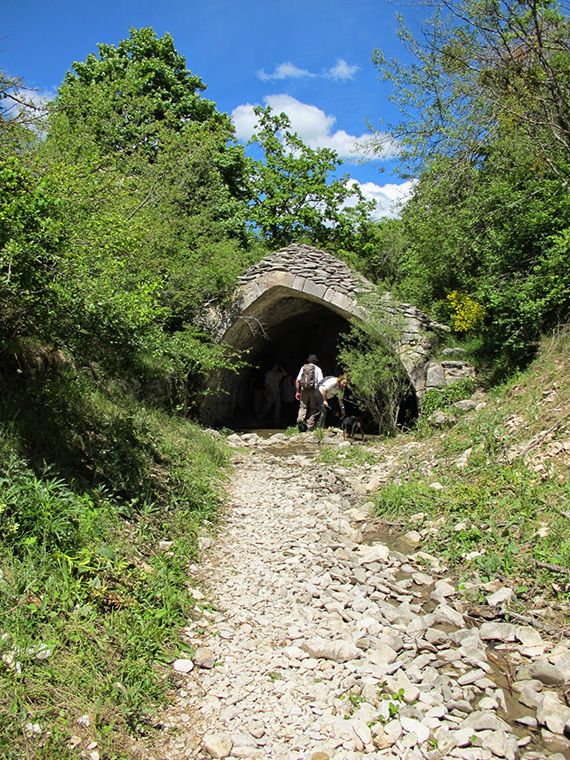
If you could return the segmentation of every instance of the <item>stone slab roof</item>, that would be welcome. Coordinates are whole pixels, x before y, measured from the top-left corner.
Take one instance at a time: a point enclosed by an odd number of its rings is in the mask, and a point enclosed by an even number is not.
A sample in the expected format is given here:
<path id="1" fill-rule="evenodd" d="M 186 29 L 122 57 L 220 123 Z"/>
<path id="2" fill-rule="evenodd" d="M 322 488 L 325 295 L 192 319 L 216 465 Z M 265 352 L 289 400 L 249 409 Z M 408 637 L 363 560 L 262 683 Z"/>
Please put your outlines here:
<path id="1" fill-rule="evenodd" d="M 303 244 L 292 244 L 267 256 L 244 273 L 240 279 L 240 285 L 245 285 L 268 273 L 282 271 L 311 280 L 316 285 L 323 285 L 351 297 L 366 290 L 374 287 L 368 280 L 353 270 L 341 260 L 326 252 L 311 246 Z"/>

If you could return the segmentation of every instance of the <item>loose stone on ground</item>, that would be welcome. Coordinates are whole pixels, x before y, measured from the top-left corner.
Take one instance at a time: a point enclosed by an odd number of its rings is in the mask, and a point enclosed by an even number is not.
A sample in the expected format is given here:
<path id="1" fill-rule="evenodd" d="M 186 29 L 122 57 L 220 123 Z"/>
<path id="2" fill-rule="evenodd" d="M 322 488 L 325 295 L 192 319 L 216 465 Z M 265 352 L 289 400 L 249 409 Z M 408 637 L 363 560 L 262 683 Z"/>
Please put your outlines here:
<path id="1" fill-rule="evenodd" d="M 345 477 L 314 464 L 316 445 L 306 443 L 306 454 L 296 441 L 295 453 L 282 456 L 290 442 L 280 436 L 269 445 L 250 434 L 245 442 L 256 451 L 235 466 L 225 524 L 197 570 L 203 581 L 193 617 L 183 632 L 195 655 L 172 663 L 180 685 L 176 700 L 161 722 L 174 734 L 164 733 L 159 758 L 264 758 L 277 760 L 378 758 L 491 760 L 497 758 L 536 760 L 570 757 L 570 711 L 561 694 L 570 682 L 570 648 L 566 642 L 549 642 L 528 626 L 488 621 L 478 628 L 466 626 L 466 605 L 440 560 L 417 549 L 415 536 L 405 554 L 392 548 L 389 540 L 364 543 L 360 527 L 366 520 L 364 488 L 354 489 L 354 470 Z M 498 655 L 511 658 L 511 669 L 516 675 L 512 694 L 505 692 L 505 678 L 496 665 Z M 388 480 L 398 463 L 395 459 L 379 466 L 368 478 Z M 508 604 L 510 595 L 501 589 L 489 598 L 496 605 Z M 517 703 L 517 713 L 510 719 L 507 704 Z"/>

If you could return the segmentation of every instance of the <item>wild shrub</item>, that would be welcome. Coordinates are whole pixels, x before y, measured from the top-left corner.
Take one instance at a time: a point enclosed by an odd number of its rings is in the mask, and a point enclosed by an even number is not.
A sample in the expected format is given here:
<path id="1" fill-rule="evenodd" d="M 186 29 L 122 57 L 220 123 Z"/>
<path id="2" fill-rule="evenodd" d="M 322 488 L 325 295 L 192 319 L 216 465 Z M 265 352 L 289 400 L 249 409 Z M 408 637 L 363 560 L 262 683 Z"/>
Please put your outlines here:
<path id="1" fill-rule="evenodd" d="M 381 432 L 390 435 L 395 433 L 400 404 L 410 387 L 410 381 L 397 353 L 398 340 L 402 327 L 400 318 L 392 314 L 385 296 L 379 289 L 378 292 L 368 294 L 364 298 L 370 317 L 360 325 L 353 325 L 339 352 L 339 360 L 349 375 L 351 392 L 354 397 L 378 425 Z"/>
<path id="2" fill-rule="evenodd" d="M 427 391 L 422 399 L 422 404 L 421 408 L 422 416 L 428 416 L 436 410 L 445 409 L 453 403 L 460 400 L 465 399 L 472 395 L 476 388 L 476 384 L 474 380 L 470 378 L 465 378 L 440 389 L 431 389 Z"/>
<path id="3" fill-rule="evenodd" d="M 0 414 L 0 614 L 3 620 L 0 653 L 4 666 L 0 671 L 0 753 L 4 758 L 29 756 L 31 740 L 25 725 L 37 724 L 41 733 L 33 738 L 33 751 L 44 757 L 67 756 L 69 736 L 79 733 L 85 744 L 96 739 L 102 752 L 119 756 L 126 745 L 126 733 L 144 729 L 149 707 L 161 698 L 170 683 L 163 665 L 181 654 L 179 632 L 194 604 L 188 589 L 188 560 L 196 554 L 198 532 L 204 520 L 214 521 L 219 498 L 217 485 L 227 461 L 224 447 L 188 422 L 151 409 L 137 412 L 131 405 L 129 434 L 112 424 L 99 428 L 98 444 L 90 454 L 106 453 L 100 463 L 99 486 L 88 486 L 86 478 L 66 478 L 36 461 L 33 469 L 23 455 L 31 443 L 19 437 L 17 424 Z M 122 451 L 130 439 L 131 447 L 142 450 L 147 485 L 137 492 L 131 475 L 124 475 L 125 494 L 104 484 L 104 476 L 110 478 L 125 461 Z M 105 415 L 109 422 L 126 413 L 107 397 Z M 80 729 L 76 720 L 87 713 L 92 726 Z M 168 540 L 168 550 L 158 548 L 161 540 Z M 152 441 L 152 449 L 144 449 L 143 440 Z"/>

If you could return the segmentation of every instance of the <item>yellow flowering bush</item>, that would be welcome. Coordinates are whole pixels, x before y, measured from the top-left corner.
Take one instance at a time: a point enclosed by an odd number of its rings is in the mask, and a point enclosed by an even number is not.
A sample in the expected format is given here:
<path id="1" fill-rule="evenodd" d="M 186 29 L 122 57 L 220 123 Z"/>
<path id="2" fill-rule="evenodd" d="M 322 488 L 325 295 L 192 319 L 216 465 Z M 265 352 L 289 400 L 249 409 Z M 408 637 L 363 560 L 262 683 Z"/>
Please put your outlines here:
<path id="1" fill-rule="evenodd" d="M 447 299 L 450 305 L 452 324 L 453 330 L 457 332 L 467 332 L 471 330 L 482 321 L 486 313 L 484 307 L 478 303 L 466 293 L 455 290 L 448 294 Z"/>

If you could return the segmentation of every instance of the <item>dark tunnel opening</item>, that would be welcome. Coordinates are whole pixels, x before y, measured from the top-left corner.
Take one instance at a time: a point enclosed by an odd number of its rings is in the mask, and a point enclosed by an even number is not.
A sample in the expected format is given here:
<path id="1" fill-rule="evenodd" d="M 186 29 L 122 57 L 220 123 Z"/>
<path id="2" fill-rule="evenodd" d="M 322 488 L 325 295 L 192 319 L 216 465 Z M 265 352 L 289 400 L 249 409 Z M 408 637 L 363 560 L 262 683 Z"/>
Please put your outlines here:
<path id="1" fill-rule="evenodd" d="M 235 429 L 252 428 L 285 428 L 294 424 L 297 416 L 298 404 L 294 397 L 294 382 L 301 367 L 311 353 L 317 354 L 324 376 L 338 374 L 341 370 L 338 360 L 339 339 L 350 330 L 350 324 L 346 319 L 327 308 L 313 302 L 291 298 L 281 300 L 281 309 L 285 316 L 278 322 L 264 324 L 263 337 L 256 339 L 248 354 L 248 361 L 252 366 L 243 369 L 237 381 L 230 416 L 224 424 Z M 265 373 L 275 365 L 282 367 L 287 376 L 283 379 L 280 408 L 276 419 L 275 408 L 268 406 L 268 401 L 264 388 Z"/>
<path id="2" fill-rule="evenodd" d="M 211 396 L 202 410 L 205 423 L 236 430 L 283 429 L 296 424 L 299 403 L 295 399 L 295 378 L 309 354 L 316 354 L 324 376 L 340 374 L 343 370 L 338 358 L 342 338 L 350 332 L 351 323 L 346 317 L 318 302 L 274 291 L 266 299 L 260 298 L 255 309 L 240 316 L 227 331 L 225 338 L 233 347 L 243 351 L 248 365 L 237 374 L 227 374 L 222 381 L 224 393 Z M 412 385 L 402 400 L 397 422 L 400 428 L 410 429 L 418 416 L 418 402 Z M 282 367 L 285 374 L 281 387 L 279 409 L 272 405 L 264 388 L 265 374 L 275 365 Z M 361 415 L 367 433 L 379 433 L 378 426 L 371 417 L 362 411 L 354 400 L 349 387 L 345 396 L 346 415 Z M 340 423 L 338 409 L 327 417 L 332 426 Z"/>

